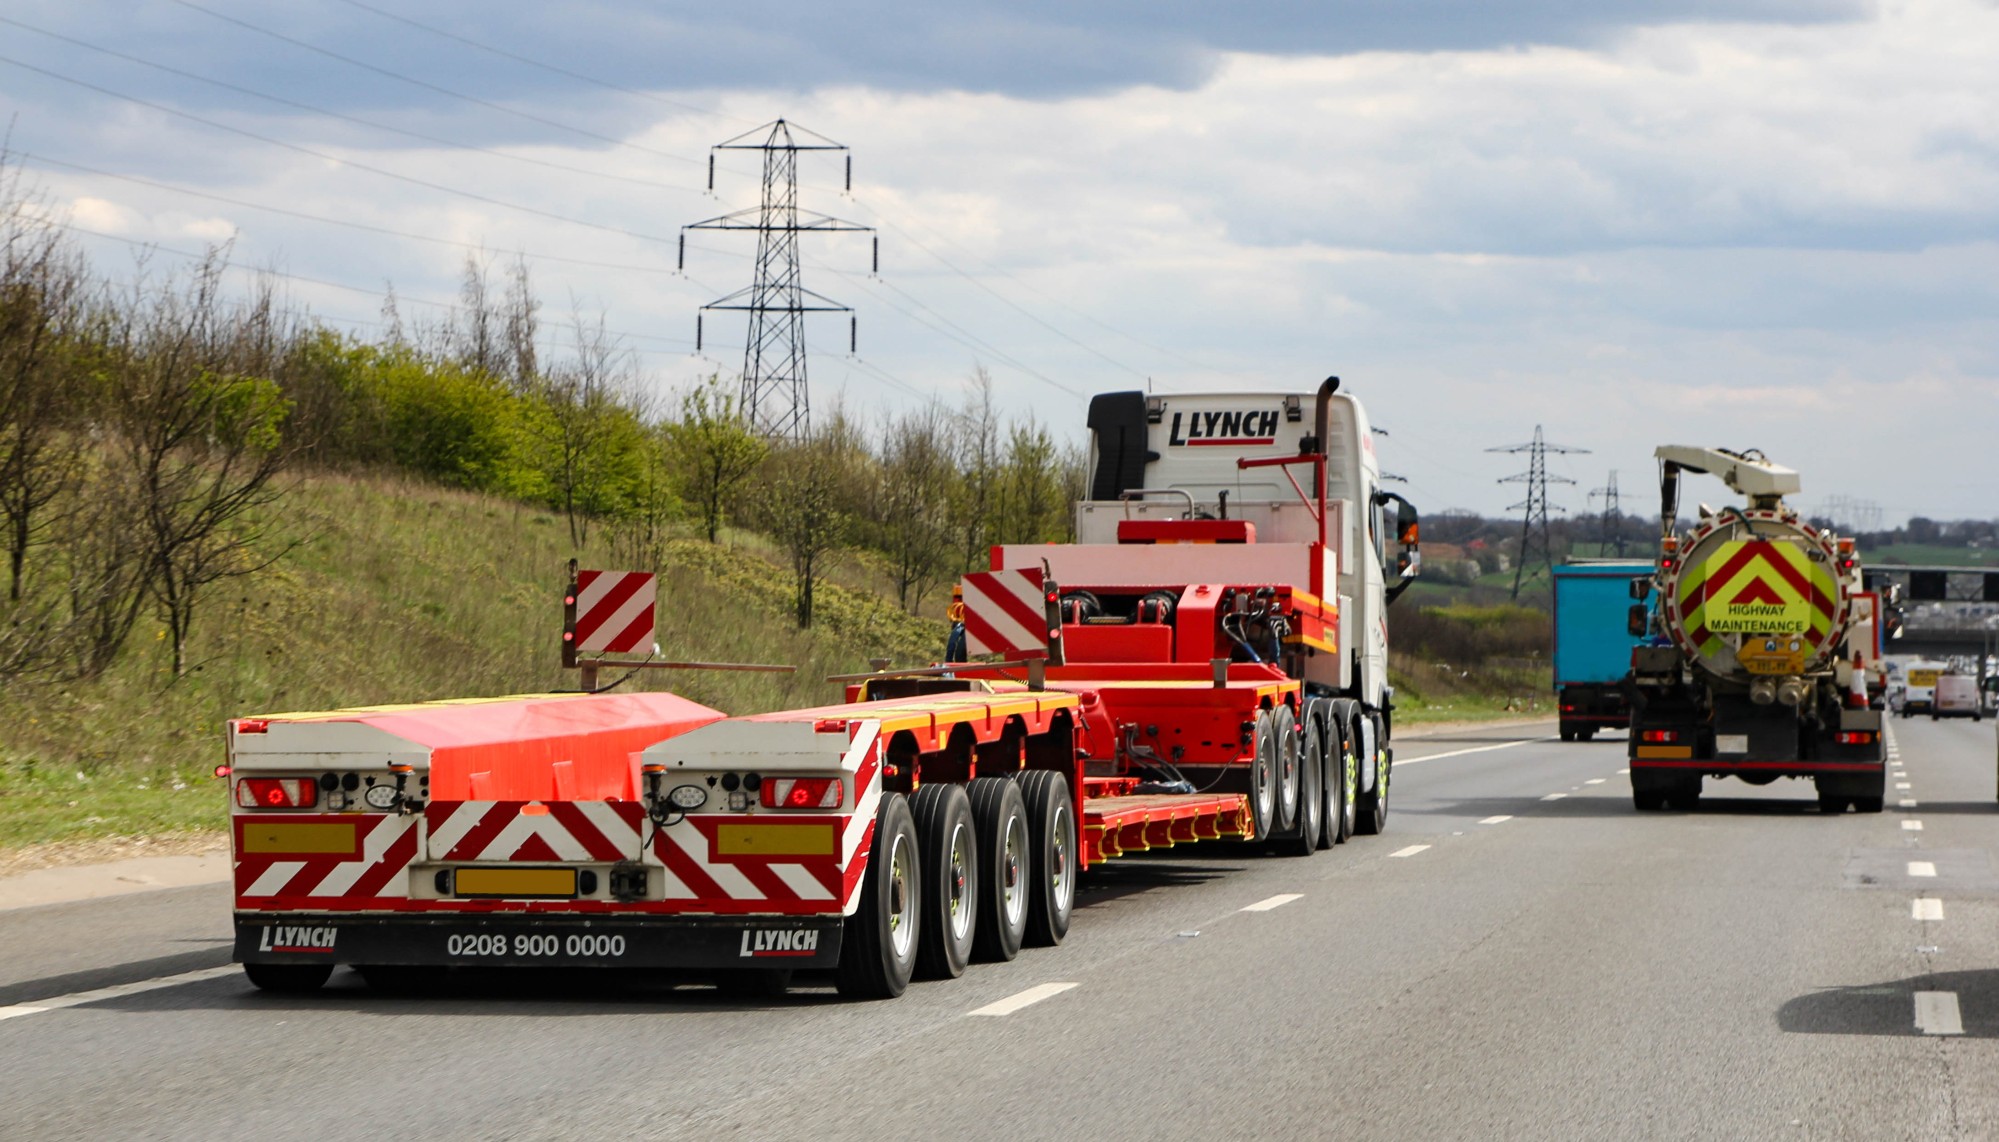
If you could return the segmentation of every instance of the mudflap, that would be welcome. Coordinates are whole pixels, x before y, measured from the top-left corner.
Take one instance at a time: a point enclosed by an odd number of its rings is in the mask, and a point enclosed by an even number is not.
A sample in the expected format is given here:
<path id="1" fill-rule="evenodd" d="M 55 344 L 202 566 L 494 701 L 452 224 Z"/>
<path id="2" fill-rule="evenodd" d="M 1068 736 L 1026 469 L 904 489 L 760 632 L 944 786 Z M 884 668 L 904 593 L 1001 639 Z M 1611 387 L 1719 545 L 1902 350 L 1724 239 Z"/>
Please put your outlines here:
<path id="1" fill-rule="evenodd" d="M 243 963 L 293 964 L 316 963 L 369 965 L 713 969 L 758 967 L 803 969 L 832 968 L 837 964 L 844 921 L 839 915 L 742 917 L 497 915 L 491 913 L 458 915 L 236 914 L 233 960 Z"/>

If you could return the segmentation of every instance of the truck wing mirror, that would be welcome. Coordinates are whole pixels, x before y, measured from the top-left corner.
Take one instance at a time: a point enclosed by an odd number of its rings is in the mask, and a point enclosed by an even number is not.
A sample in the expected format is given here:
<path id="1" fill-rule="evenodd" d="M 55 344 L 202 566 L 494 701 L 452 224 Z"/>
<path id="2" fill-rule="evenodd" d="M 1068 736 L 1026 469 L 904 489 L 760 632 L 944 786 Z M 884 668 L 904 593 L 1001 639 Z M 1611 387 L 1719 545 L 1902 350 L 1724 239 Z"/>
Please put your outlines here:
<path id="1" fill-rule="evenodd" d="M 1627 615 L 1627 633 L 1634 638 L 1642 638 L 1646 636 L 1648 625 L 1648 609 L 1642 604 L 1634 604 L 1629 609 Z"/>
<path id="2" fill-rule="evenodd" d="M 1391 603 L 1409 586 L 1420 573 L 1421 566 L 1420 545 L 1420 522 L 1418 510 L 1403 497 L 1392 492 L 1376 491 L 1373 498 L 1376 504 L 1384 507 L 1391 502 L 1396 503 L 1395 526 L 1397 539 L 1402 547 L 1396 558 L 1396 570 L 1401 580 L 1389 587 L 1386 596 L 1386 602 Z"/>
<path id="3" fill-rule="evenodd" d="M 1631 598 L 1642 602 L 1649 597 L 1652 586 L 1651 579 L 1644 577 L 1636 577 L 1631 580 L 1629 592 Z"/>

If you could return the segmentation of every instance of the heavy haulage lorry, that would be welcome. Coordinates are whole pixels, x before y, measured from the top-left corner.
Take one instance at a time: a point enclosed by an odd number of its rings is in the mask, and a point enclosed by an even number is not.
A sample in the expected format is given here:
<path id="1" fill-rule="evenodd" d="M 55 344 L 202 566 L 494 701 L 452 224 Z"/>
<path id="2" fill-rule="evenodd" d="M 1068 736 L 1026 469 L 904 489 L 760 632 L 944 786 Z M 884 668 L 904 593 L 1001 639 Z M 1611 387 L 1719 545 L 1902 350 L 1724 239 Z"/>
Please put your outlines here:
<path id="1" fill-rule="evenodd" d="M 1417 571 L 1417 519 L 1406 501 L 1380 491 L 1372 434 L 1360 404 L 1329 379 L 1316 394 L 1101 395 L 1090 404 L 1092 473 L 1075 543 L 1001 547 L 963 584 L 968 642 L 985 661 L 852 676 L 840 704 L 735 718 L 670 694 L 601 692 L 596 671 L 631 662 L 602 656 L 651 644 L 651 577 L 585 570 L 569 587 L 566 656 L 584 669 L 584 692 L 235 719 L 228 728 L 235 861 L 236 957 L 261 988 L 311 990 L 346 963 L 375 985 L 410 986 L 459 966 L 615 967 L 708 973 L 721 986 L 763 995 L 784 989 L 798 969 L 826 970 L 844 995 L 893 997 L 915 976 L 940 978 L 1065 937 L 1082 872 L 1118 855 L 1197 841 L 1231 841 L 1299 857 L 1385 827 L 1392 768 L 1385 607 Z"/>
<path id="2" fill-rule="evenodd" d="M 1631 606 L 1631 631 L 1650 636 L 1631 652 L 1630 777 L 1637 808 L 1689 807 L 1699 799 L 1703 775 L 1733 776 L 1758 785 L 1783 777 L 1810 778 L 1824 811 L 1880 812 L 1885 788 L 1879 598 L 1864 589 L 1853 541 L 1813 526 L 1783 501 L 1800 489 L 1798 474 L 1755 453 L 1667 445 L 1656 450 L 1662 472 L 1662 548 L 1652 577 L 1633 580 L 1634 598 L 1658 591 L 1656 607 Z M 1673 532 L 1682 473 L 1710 473 L 1747 498 L 1745 507 L 1701 508 L 1694 526 L 1682 536 Z"/>

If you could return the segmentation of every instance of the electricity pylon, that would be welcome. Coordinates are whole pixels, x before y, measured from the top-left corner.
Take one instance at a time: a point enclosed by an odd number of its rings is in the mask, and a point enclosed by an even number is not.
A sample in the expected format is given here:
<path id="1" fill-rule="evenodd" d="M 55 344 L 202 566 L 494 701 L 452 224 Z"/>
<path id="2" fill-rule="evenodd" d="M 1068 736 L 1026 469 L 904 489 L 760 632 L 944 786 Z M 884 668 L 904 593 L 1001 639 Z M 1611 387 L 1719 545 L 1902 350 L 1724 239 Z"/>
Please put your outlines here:
<path id="1" fill-rule="evenodd" d="M 1542 426 L 1536 425 L 1531 443 L 1490 448 L 1489 452 L 1517 453 L 1526 452 L 1530 457 L 1529 471 L 1500 479 L 1500 483 L 1528 483 L 1528 495 L 1525 501 L 1509 506 L 1508 510 L 1523 510 L 1523 530 L 1512 598 L 1518 600 L 1523 586 L 1535 576 L 1545 575 L 1552 590 L 1552 551 L 1549 537 L 1547 483 L 1575 484 L 1574 480 L 1559 475 L 1551 476 L 1547 473 L 1545 458 L 1548 453 L 1587 453 L 1588 450 L 1548 444 L 1544 442 Z M 1539 566 L 1532 576 L 1528 572 L 1529 563 L 1538 561 Z M 1554 506 L 1555 511 L 1566 510 Z"/>
<path id="2" fill-rule="evenodd" d="M 1600 520 L 1599 554 L 1607 556 L 1614 545 L 1616 557 L 1621 558 L 1625 555 L 1625 542 L 1622 532 L 1619 493 L 1616 470 L 1611 469 L 1606 486 L 1593 490 L 1588 494 L 1591 501 L 1602 496 L 1604 505 Z"/>
<path id="3" fill-rule="evenodd" d="M 798 240 L 801 232 L 874 232 L 872 228 L 798 208 L 797 164 L 800 151 L 847 151 L 846 147 L 781 119 L 712 147 L 709 162 L 709 190 L 714 188 L 715 152 L 726 149 L 762 152 L 762 204 L 685 226 L 680 237 L 680 265 L 684 269 L 687 230 L 742 230 L 758 234 L 753 284 L 701 307 L 701 313 L 711 310 L 745 311 L 749 316 L 739 408 L 752 430 L 768 438 L 800 440 L 810 431 L 804 315 L 810 312 L 842 312 L 850 314 L 850 352 L 854 347 L 856 333 L 851 309 L 802 286 Z M 697 315 L 697 353 L 703 340 L 701 318 Z M 846 162 L 846 188 L 851 190 L 851 155 Z"/>

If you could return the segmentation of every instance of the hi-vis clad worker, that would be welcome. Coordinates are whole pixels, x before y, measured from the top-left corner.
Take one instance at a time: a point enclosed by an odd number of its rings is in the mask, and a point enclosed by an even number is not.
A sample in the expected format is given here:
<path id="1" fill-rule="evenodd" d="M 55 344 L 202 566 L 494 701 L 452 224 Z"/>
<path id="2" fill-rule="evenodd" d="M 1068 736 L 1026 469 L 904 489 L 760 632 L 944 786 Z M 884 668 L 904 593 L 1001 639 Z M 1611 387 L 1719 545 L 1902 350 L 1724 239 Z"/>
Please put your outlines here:
<path id="1" fill-rule="evenodd" d="M 951 625 L 947 643 L 945 661 L 953 663 L 967 661 L 966 637 L 964 624 L 965 608 L 962 597 L 962 586 L 954 585 L 952 589 L 952 598 L 947 610 L 947 617 Z"/>

